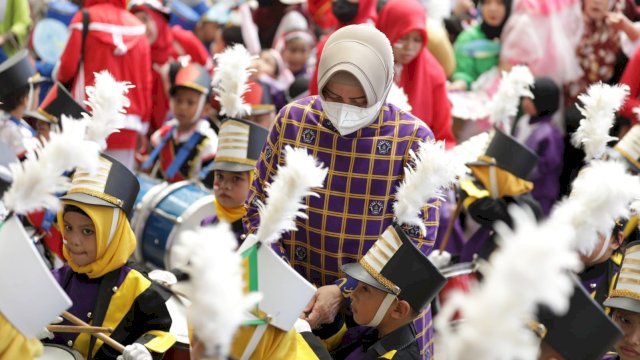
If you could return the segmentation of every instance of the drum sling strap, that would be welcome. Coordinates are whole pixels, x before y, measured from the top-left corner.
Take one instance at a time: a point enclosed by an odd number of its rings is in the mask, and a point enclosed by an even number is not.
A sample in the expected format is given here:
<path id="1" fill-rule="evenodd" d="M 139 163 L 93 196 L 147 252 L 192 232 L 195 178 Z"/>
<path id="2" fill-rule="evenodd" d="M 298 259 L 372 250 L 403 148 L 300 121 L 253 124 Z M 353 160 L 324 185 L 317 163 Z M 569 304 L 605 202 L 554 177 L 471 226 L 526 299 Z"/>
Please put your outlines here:
<path id="1" fill-rule="evenodd" d="M 99 286 L 98 295 L 94 308 L 92 325 L 96 326 L 100 326 L 104 320 L 111 298 L 114 293 L 113 289 L 116 287 L 120 272 L 120 268 L 105 275 Z M 87 360 L 92 360 L 93 356 L 93 349 L 97 338 L 92 336 L 90 339 L 87 356 Z"/>
<path id="2" fill-rule="evenodd" d="M 82 10 L 82 32 L 81 45 L 80 56 L 76 72 L 76 74 L 79 72 L 84 60 L 84 52 L 86 39 L 89 29 L 90 18 L 89 17 L 89 12 L 86 8 Z"/>
<path id="3" fill-rule="evenodd" d="M 188 140 L 180 149 L 166 171 L 165 176 L 166 180 L 173 178 L 178 171 L 187 159 L 192 150 L 194 149 L 204 136 L 197 131 L 192 134 Z M 163 147 L 167 145 L 167 143 L 173 134 L 177 126 L 174 126 L 161 141 L 159 145 L 154 149 L 143 165 L 143 169 L 148 169 L 158 156 Z"/>

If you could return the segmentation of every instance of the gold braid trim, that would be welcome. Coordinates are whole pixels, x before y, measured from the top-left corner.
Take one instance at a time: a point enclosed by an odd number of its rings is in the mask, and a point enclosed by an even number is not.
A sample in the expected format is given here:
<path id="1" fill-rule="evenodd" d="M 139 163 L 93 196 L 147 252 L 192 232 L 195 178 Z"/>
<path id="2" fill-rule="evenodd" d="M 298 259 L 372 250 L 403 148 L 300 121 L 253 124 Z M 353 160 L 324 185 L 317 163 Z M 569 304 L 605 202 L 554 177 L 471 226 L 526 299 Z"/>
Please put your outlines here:
<path id="1" fill-rule="evenodd" d="M 624 297 L 633 299 L 638 300 L 640 301 L 640 293 L 634 291 L 626 290 L 621 290 L 615 289 L 610 292 L 609 297 L 609 298 L 620 297 Z"/>
<path id="2" fill-rule="evenodd" d="M 248 159 L 244 158 L 231 157 L 225 156 L 220 156 L 215 158 L 215 162 L 226 162 L 237 163 L 247 165 L 256 166 L 257 162 L 257 160 Z"/>
<path id="3" fill-rule="evenodd" d="M 81 193 L 93 196 L 99 198 L 119 207 L 123 207 L 123 201 L 113 196 L 97 191 L 79 187 L 68 190 L 68 194 Z"/>
<path id="4" fill-rule="evenodd" d="M 400 295 L 400 288 L 391 281 L 382 275 L 378 272 L 363 258 L 359 262 L 362 267 L 377 281 L 385 287 L 395 295 Z"/>
<path id="5" fill-rule="evenodd" d="M 529 329 L 533 331 L 536 335 L 541 340 L 545 338 L 548 332 L 548 331 L 545 325 L 537 321 L 533 320 L 530 320 L 527 325 Z"/>

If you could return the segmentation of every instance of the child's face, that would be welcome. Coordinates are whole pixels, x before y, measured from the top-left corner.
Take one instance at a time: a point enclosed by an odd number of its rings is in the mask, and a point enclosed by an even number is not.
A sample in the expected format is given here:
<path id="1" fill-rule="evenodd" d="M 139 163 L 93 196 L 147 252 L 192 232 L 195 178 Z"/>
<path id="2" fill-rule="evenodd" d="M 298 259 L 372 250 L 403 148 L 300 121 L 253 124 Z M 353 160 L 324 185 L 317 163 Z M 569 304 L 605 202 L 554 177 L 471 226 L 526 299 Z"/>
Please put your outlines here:
<path id="1" fill-rule="evenodd" d="M 197 114 L 201 93 L 195 90 L 187 88 L 177 88 L 172 99 L 174 116 L 178 121 L 179 125 L 183 127 L 191 125 L 197 121 Z"/>
<path id="2" fill-rule="evenodd" d="M 309 57 L 311 49 L 310 45 L 302 39 L 293 39 L 288 41 L 287 40 L 285 47 L 282 52 L 282 57 L 291 72 L 296 73 L 302 71 L 305 67 Z"/>
<path id="3" fill-rule="evenodd" d="M 258 65 L 258 73 L 267 75 L 272 78 L 276 78 L 277 68 L 277 62 L 275 58 L 271 55 L 269 51 L 264 51 L 260 53 Z"/>
<path id="4" fill-rule="evenodd" d="M 484 0 L 482 3 L 482 17 L 484 22 L 491 26 L 497 27 L 502 23 L 506 15 L 506 7 L 503 0 Z"/>
<path id="5" fill-rule="evenodd" d="M 64 233 L 65 245 L 73 262 L 80 266 L 88 265 L 96 260 L 97 253 L 96 242 L 96 233 L 94 225 L 90 218 L 77 212 L 71 211 L 63 214 L 64 228 Z"/>
<path id="6" fill-rule="evenodd" d="M 522 108 L 524 112 L 525 113 L 531 117 L 535 117 L 538 113 L 534 103 L 532 99 L 530 98 L 525 97 L 522 101 Z"/>
<path id="7" fill-rule="evenodd" d="M 243 205 L 248 196 L 250 184 L 249 181 L 250 177 L 248 172 L 235 172 L 216 170 L 214 177 L 214 195 L 219 204 L 226 208 L 236 208 Z"/>
<path id="8" fill-rule="evenodd" d="M 405 65 L 413 61 L 422 49 L 424 40 L 422 34 L 418 31 L 412 31 L 399 39 L 394 45 L 393 48 L 394 62 L 398 64 Z"/>
<path id="9" fill-rule="evenodd" d="M 36 120 L 35 124 L 35 128 L 37 137 L 44 139 L 48 141 L 50 138 L 51 125 L 48 123 L 44 121 Z"/>
<path id="10" fill-rule="evenodd" d="M 351 305 L 354 321 L 359 325 L 365 325 L 371 322 L 387 293 L 383 291 L 359 281 L 357 286 L 351 295 Z"/>
<path id="11" fill-rule="evenodd" d="M 617 342 L 615 346 L 615 350 L 619 355 L 621 360 L 636 360 L 640 359 L 640 314 L 620 309 L 614 309 L 613 314 L 613 319 L 620 327 L 623 331 L 624 335 L 622 339 Z"/>

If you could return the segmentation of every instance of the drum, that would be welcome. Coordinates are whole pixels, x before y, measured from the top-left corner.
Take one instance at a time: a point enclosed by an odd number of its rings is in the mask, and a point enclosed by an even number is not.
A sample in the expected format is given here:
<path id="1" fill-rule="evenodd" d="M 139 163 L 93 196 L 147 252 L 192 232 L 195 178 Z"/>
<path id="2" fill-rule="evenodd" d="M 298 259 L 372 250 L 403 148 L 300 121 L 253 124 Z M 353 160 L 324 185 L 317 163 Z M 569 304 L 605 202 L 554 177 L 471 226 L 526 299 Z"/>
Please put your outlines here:
<path id="1" fill-rule="evenodd" d="M 57 63 L 67 43 L 69 35 L 69 32 L 66 25 L 62 22 L 56 19 L 46 18 L 39 21 L 34 28 L 32 38 L 34 50 L 41 59 L 46 62 L 52 64 Z"/>
<path id="2" fill-rule="evenodd" d="M 447 282 L 440 292 L 438 296 L 441 306 L 445 304 L 449 295 L 453 291 L 457 290 L 468 293 L 472 285 L 478 281 L 477 264 L 473 262 L 461 263 L 450 265 L 441 269 L 440 270 L 447 280 Z M 457 314 L 454 319 L 458 318 Z"/>
<path id="3" fill-rule="evenodd" d="M 165 188 L 168 184 L 159 179 L 153 178 L 145 174 L 137 174 L 137 178 L 140 186 L 140 188 L 134 204 L 132 217 L 130 222 L 135 233 L 137 234 L 144 229 L 139 228 L 144 226 L 144 222 L 148 216 L 149 209 L 143 207 L 144 204 L 148 204 L 161 190 Z"/>
<path id="4" fill-rule="evenodd" d="M 165 303 L 172 319 L 172 324 L 169 332 L 178 339 L 177 340 L 173 347 L 168 350 L 164 356 L 165 360 L 190 360 L 190 344 L 188 331 L 187 312 L 187 308 L 189 304 L 188 300 L 181 298 L 179 299 L 175 296 L 173 296 Z"/>
<path id="5" fill-rule="evenodd" d="M 83 356 L 76 350 L 72 348 L 63 345 L 53 344 L 43 344 L 43 354 L 36 359 L 43 360 L 82 360 Z"/>
<path id="6" fill-rule="evenodd" d="M 133 229 L 138 241 L 138 249 L 136 253 L 138 260 L 152 267 L 170 270 L 174 267 L 171 258 L 171 249 L 181 231 L 198 228 L 205 217 L 215 214 L 214 197 L 208 190 L 201 186 L 188 181 L 182 181 L 171 184 L 161 184 L 151 188 L 141 200 L 137 208 Z"/>

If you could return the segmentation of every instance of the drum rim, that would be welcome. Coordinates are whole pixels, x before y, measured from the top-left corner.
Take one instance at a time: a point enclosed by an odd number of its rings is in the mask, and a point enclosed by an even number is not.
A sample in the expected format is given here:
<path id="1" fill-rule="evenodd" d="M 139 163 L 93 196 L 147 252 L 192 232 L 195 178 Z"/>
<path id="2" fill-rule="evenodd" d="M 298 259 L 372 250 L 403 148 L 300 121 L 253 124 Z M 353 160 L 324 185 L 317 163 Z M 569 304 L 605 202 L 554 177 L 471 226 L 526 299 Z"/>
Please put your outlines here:
<path id="1" fill-rule="evenodd" d="M 64 351 L 64 352 L 73 356 L 73 359 L 81 359 L 83 358 L 81 353 L 76 349 L 62 344 L 50 343 L 43 343 L 43 356 L 44 354 L 44 348 L 58 349 L 59 350 Z M 40 358 L 39 356 L 38 359 Z"/>
<path id="2" fill-rule="evenodd" d="M 210 193 L 209 194 L 199 199 L 190 205 L 179 217 L 188 218 L 202 208 L 208 204 L 212 204 L 216 197 Z M 175 238 L 175 233 L 182 225 L 182 223 L 177 223 L 172 229 L 169 235 L 166 245 L 165 254 L 164 259 L 164 266 L 167 270 L 172 262 L 171 261 L 171 251 L 169 250 L 173 245 Z"/>
<path id="3" fill-rule="evenodd" d="M 150 204 L 161 191 L 170 185 L 167 181 L 163 181 L 153 186 L 140 200 L 140 202 L 135 207 L 134 218 L 132 224 L 132 229 L 137 240 L 141 238 L 146 226 L 147 219 L 148 219 L 151 212 L 152 206 L 143 206 L 148 203 Z M 142 242 L 138 240 L 135 252 L 135 257 L 141 261 L 143 260 L 142 253 Z M 154 191 L 157 186 L 158 189 Z M 149 177 L 147 178 L 154 179 Z"/>

